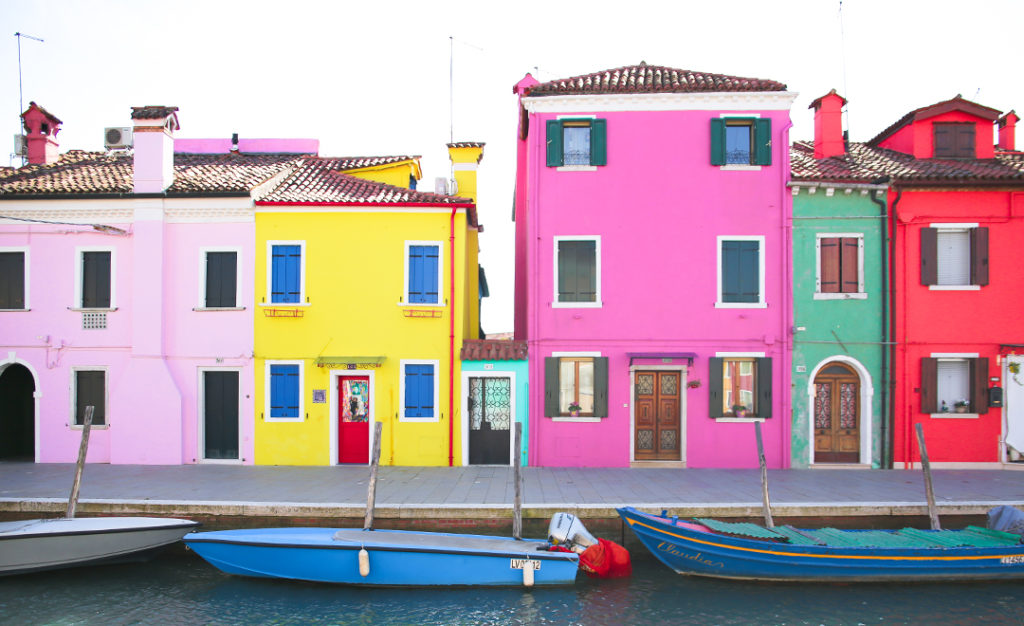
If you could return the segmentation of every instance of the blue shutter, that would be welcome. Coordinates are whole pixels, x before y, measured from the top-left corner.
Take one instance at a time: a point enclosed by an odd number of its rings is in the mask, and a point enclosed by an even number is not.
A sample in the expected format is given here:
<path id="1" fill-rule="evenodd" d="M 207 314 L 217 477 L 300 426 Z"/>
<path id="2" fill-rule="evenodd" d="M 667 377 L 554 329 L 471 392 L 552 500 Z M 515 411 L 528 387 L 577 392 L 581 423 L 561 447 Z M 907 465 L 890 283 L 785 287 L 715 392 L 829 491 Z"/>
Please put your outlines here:
<path id="1" fill-rule="evenodd" d="M 434 366 L 427 364 L 410 364 L 405 366 L 405 394 L 404 403 L 405 409 L 404 413 L 405 417 L 424 417 L 429 418 L 434 417 Z"/>
<path id="2" fill-rule="evenodd" d="M 438 274 L 439 248 L 435 246 L 409 246 L 409 277 L 408 294 L 410 303 L 416 303 L 435 304 L 439 303 Z"/>
<path id="3" fill-rule="evenodd" d="M 281 418 L 299 418 L 299 365 L 270 365 L 270 417 Z"/>
<path id="4" fill-rule="evenodd" d="M 272 249 L 272 274 L 271 303 L 300 303 L 301 285 L 301 245 L 275 245 Z"/>
<path id="5" fill-rule="evenodd" d="M 754 303 L 759 302 L 759 288 L 760 284 L 759 271 L 759 241 L 722 241 L 722 302 Z"/>

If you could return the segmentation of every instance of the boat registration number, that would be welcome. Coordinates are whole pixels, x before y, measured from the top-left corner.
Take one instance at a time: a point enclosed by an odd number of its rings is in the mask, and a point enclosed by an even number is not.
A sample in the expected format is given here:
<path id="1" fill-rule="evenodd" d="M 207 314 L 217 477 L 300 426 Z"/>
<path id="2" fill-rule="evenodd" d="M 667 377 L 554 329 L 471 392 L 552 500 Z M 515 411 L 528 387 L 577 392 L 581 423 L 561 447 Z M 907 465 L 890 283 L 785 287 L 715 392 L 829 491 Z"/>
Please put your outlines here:
<path id="1" fill-rule="evenodd" d="M 541 567 L 541 560 L 523 559 L 516 559 L 514 558 L 510 560 L 510 569 L 524 569 L 528 566 L 535 570 L 539 570 Z"/>
<path id="2" fill-rule="evenodd" d="M 1001 557 L 1001 564 L 1024 564 L 1024 555 L 1016 555 L 1012 556 Z"/>

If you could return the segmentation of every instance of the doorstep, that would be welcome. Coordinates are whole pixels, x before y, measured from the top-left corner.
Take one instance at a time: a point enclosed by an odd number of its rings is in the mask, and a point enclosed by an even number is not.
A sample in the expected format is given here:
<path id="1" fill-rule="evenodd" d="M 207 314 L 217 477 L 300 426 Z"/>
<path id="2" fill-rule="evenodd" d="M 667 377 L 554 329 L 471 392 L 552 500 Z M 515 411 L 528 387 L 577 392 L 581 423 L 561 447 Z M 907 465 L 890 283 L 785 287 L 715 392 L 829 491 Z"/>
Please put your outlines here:
<path id="1" fill-rule="evenodd" d="M 632 461 L 630 464 L 630 468 L 669 469 L 681 469 L 686 468 L 686 463 L 683 461 Z"/>

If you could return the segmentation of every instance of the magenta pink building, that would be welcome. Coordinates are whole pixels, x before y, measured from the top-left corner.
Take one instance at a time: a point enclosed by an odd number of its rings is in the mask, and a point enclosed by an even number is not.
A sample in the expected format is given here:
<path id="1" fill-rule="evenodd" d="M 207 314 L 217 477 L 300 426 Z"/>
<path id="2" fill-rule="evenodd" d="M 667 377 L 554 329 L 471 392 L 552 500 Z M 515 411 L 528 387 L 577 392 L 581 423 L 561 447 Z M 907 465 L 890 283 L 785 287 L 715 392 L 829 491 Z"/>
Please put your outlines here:
<path id="1" fill-rule="evenodd" d="M 247 154 L 236 146 L 190 145 L 195 154 L 175 153 L 176 107 L 135 107 L 132 127 L 107 133 L 108 152 L 71 151 L 58 156 L 56 138 L 61 121 L 33 103 L 24 115 L 30 163 L 0 179 L 0 356 L 0 458 L 19 458 L 41 462 L 75 462 L 86 405 L 96 408 L 87 461 L 132 464 L 174 464 L 204 462 L 253 462 L 253 302 L 254 190 L 298 161 L 298 155 L 277 153 Z M 299 150 L 317 150 L 306 141 Z"/>
<path id="2" fill-rule="evenodd" d="M 779 82 L 680 70 L 642 64 L 542 84 L 528 75 L 514 87 L 521 102 L 515 204 L 516 240 L 516 339 L 528 341 L 531 379 L 529 464 L 539 466 L 637 466 L 669 463 L 689 467 L 749 467 L 758 465 L 754 421 L 761 421 L 768 466 L 788 466 L 790 433 L 789 344 L 791 329 L 790 196 L 787 190 L 789 109 L 796 95 Z"/>

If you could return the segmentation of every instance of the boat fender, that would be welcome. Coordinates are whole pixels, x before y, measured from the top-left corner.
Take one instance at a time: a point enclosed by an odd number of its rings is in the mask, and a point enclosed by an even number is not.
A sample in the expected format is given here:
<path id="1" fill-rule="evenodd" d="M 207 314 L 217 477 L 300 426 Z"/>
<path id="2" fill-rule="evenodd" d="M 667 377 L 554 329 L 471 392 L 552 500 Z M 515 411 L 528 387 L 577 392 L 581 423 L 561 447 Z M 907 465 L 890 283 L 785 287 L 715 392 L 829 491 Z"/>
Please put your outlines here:
<path id="1" fill-rule="evenodd" d="M 363 548 L 361 548 L 358 554 L 359 572 L 362 577 L 367 577 L 370 572 L 370 565 L 368 552 Z"/>
<path id="2" fill-rule="evenodd" d="M 530 587 L 534 586 L 534 562 L 527 557 L 524 563 L 523 570 L 523 583 L 525 587 Z"/>

